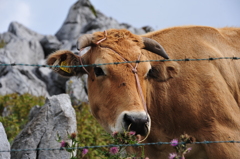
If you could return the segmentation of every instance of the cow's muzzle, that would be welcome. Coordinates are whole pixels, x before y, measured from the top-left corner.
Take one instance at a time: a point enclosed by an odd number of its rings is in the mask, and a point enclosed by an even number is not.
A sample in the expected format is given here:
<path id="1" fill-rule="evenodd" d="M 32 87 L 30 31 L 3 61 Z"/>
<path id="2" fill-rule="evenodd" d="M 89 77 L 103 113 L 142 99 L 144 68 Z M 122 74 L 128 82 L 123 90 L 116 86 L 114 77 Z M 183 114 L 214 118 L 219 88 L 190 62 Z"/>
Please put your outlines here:
<path id="1" fill-rule="evenodd" d="M 142 136 L 147 136 L 150 130 L 149 118 L 148 115 L 144 115 L 140 114 L 142 115 L 134 114 L 129 114 L 125 113 L 123 118 L 125 125 L 125 129 L 128 131 L 133 131 L 137 134 L 141 135 Z"/>

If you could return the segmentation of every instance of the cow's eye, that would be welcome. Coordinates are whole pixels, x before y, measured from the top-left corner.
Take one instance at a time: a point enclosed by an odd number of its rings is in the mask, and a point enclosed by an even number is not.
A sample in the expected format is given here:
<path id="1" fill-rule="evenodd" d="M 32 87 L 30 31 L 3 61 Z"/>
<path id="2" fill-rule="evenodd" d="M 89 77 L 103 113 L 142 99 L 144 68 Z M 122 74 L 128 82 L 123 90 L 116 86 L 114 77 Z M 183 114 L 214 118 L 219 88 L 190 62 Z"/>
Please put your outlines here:
<path id="1" fill-rule="evenodd" d="M 155 78 L 157 71 L 155 68 L 151 68 L 148 72 L 147 77 L 150 78 Z"/>
<path id="2" fill-rule="evenodd" d="M 100 76 L 106 75 L 105 74 L 102 69 L 101 67 L 94 67 L 94 72 L 97 77 Z"/>

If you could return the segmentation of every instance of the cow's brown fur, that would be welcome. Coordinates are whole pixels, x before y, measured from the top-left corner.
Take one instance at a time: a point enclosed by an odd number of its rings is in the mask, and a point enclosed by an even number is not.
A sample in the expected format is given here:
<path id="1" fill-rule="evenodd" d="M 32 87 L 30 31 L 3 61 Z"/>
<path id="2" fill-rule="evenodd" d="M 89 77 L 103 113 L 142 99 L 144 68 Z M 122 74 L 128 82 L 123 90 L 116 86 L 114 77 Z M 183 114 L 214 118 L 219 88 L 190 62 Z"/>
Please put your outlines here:
<path id="1" fill-rule="evenodd" d="M 149 136 L 145 142 L 169 141 L 174 138 L 178 138 L 181 134 L 186 133 L 200 141 L 208 140 L 213 141 L 240 140 L 240 91 L 240 60 L 216 60 L 214 61 L 162 62 L 150 62 L 140 63 L 138 69 L 138 73 L 147 103 L 149 113 L 152 121 L 151 132 Z M 227 28 L 217 29 L 209 27 L 195 26 L 188 26 L 184 27 L 176 27 L 158 31 L 142 35 L 142 37 L 147 37 L 155 40 L 161 44 L 171 59 L 222 57 L 231 57 L 235 56 L 240 57 L 240 28 Z M 136 86 L 135 79 L 128 64 L 122 64 L 120 65 L 111 65 L 103 66 L 108 73 L 107 76 L 96 78 L 91 67 L 87 68 L 91 76 L 88 81 L 89 87 L 89 100 L 93 114 L 108 132 L 109 131 L 108 124 L 114 124 L 117 115 L 124 110 L 138 110 L 143 108 Z M 101 47 L 93 45 L 91 50 L 83 56 L 84 64 L 119 62 L 123 60 L 111 50 L 103 47 L 111 48 L 130 61 L 134 61 L 141 52 L 143 55 L 141 60 L 154 59 L 154 60 L 163 58 L 144 49 L 141 36 L 135 35 L 125 30 L 113 30 L 107 30 L 108 34 L 107 39 L 100 44 Z M 219 144 L 211 144 L 193 145 L 193 150 L 188 154 L 186 158 L 197 159 L 219 159 L 223 158 L 234 159 L 239 158 L 240 150 L 240 144 L 236 143 L 223 143 Z M 152 159 L 159 158 L 167 158 L 169 153 L 174 151 L 173 147 L 166 145 L 156 146 L 145 146 L 145 154 Z M 93 41 L 95 43 L 105 35 L 101 32 L 96 32 Z M 54 58 L 56 59 L 61 57 L 61 53 L 50 54 L 49 61 Z M 152 70 L 146 78 L 145 75 L 148 71 L 150 63 Z M 72 71 L 84 72 L 80 68 Z"/>

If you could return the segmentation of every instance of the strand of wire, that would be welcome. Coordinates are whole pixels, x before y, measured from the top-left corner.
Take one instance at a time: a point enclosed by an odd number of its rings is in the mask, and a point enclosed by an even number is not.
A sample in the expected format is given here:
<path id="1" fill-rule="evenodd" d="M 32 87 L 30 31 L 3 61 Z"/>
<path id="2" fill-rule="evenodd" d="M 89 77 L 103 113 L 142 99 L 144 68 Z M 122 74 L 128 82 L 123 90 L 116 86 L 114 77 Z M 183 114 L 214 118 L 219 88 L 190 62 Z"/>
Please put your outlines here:
<path id="1" fill-rule="evenodd" d="M 0 152 L 11 152 L 28 151 L 44 151 L 42 150 L 49 151 L 62 150 L 67 149 L 65 150 L 70 150 L 75 149 L 73 150 L 82 149 L 92 149 L 97 148 L 120 147 L 127 147 L 131 146 L 135 147 L 139 146 L 156 145 L 167 145 L 172 143 L 170 142 L 155 142 L 153 143 L 146 143 L 128 144 L 120 144 L 116 145 L 112 144 L 108 145 L 92 146 L 77 147 L 61 148 L 63 147 L 57 148 L 45 148 L 27 149 L 18 149 L 4 150 L 0 150 Z M 190 143 L 193 144 L 206 144 L 223 143 L 240 143 L 240 141 L 237 141 L 232 140 L 228 141 L 206 141 Z M 184 142 L 179 142 L 179 144 L 184 144 Z"/>
<path id="2" fill-rule="evenodd" d="M 240 57 L 220 57 L 216 58 L 208 57 L 210 58 L 194 59 L 187 58 L 183 59 L 170 59 L 154 60 L 146 60 L 138 61 L 140 60 L 134 61 L 126 61 L 120 62 L 106 63 L 98 64 L 82 65 L 77 65 L 65 66 L 55 65 L 57 66 L 47 65 L 31 64 L 15 63 L 10 63 L 8 64 L 4 63 L 0 63 L 0 67 L 3 66 L 26 66 L 43 67 L 68 67 L 66 68 L 73 67 L 94 67 L 104 65 L 115 65 L 129 63 L 133 63 L 150 62 L 161 62 L 174 61 L 178 62 L 183 61 L 187 62 L 190 61 L 209 61 L 225 59 L 235 60 L 239 60 L 240 58 Z"/>
<path id="3" fill-rule="evenodd" d="M 239 60 L 240 58 L 240 57 L 223 57 L 215 58 L 209 57 L 211 58 L 195 59 L 191 59 L 187 58 L 183 59 L 172 59 L 154 60 L 150 60 L 138 61 L 140 60 L 134 61 L 126 61 L 122 62 L 106 63 L 98 64 L 84 65 L 66 66 L 61 66 L 57 65 L 55 66 L 47 65 L 29 64 L 12 63 L 10 64 L 0 64 L 0 68 L 2 66 L 26 66 L 45 67 L 94 67 L 102 65 L 115 65 L 127 63 L 131 63 L 150 62 L 157 62 L 176 61 L 208 61 L 226 59 L 235 60 Z M 118 146 L 122 147 L 133 146 L 140 146 L 151 145 L 155 145 L 172 144 L 169 142 L 156 142 L 154 143 L 146 143 L 132 144 L 128 144 L 110 145 L 92 146 L 79 147 L 69 148 L 64 148 L 65 149 L 75 149 L 94 148 L 113 147 Z M 20 149 L 4 150 L 0 150 L 0 152 L 4 152 L 21 151 L 34 151 L 45 150 L 50 151 L 59 150 L 63 150 L 63 148 L 37 148 L 38 149 Z M 240 141 L 236 141 L 233 140 L 229 141 L 210 141 L 196 142 L 192 144 L 203 144 L 222 143 L 240 143 Z"/>

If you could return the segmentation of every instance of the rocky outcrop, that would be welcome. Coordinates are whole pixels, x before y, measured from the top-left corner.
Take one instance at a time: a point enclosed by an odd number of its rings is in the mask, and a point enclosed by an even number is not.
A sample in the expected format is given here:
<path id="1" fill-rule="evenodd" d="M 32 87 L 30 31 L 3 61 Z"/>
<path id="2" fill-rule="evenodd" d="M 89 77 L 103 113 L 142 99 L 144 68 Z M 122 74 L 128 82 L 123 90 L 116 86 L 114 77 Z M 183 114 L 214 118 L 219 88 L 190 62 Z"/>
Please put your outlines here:
<path id="1" fill-rule="evenodd" d="M 94 14 L 91 10 L 90 8 L 91 4 L 90 4 L 89 0 L 79 0 L 71 7 L 67 16 L 63 24 L 60 29 L 56 34 L 56 37 L 60 40 L 76 40 L 80 34 L 83 27 L 90 21 L 96 18 Z"/>
<path id="2" fill-rule="evenodd" d="M 51 35 L 46 35 L 48 36 L 44 36 L 40 41 L 41 45 L 42 45 L 45 55 L 46 58 L 47 56 L 55 51 L 59 50 L 62 44 L 55 36 Z"/>
<path id="3" fill-rule="evenodd" d="M 21 94 L 28 93 L 32 94 L 36 96 L 48 96 L 47 88 L 44 82 L 38 78 L 32 73 L 31 68 L 27 67 L 23 67 L 5 66 L 1 66 L 0 69 L 0 95 L 15 93 Z M 11 63 L 12 59 L 13 59 L 9 52 L 9 51 L 1 49 L 0 50 L 0 63 L 3 64 L 7 64 Z"/>
<path id="4" fill-rule="evenodd" d="M 66 91 L 66 81 L 70 80 L 68 79 L 70 78 L 66 78 L 59 75 L 48 68 L 44 67 L 37 67 L 32 70 L 36 77 L 45 83 L 46 87 L 46 91 L 48 92 L 50 96 L 55 95 L 56 95 L 67 92 Z"/>
<path id="5" fill-rule="evenodd" d="M 76 41 L 77 38 L 82 34 L 87 33 L 91 33 L 97 31 L 101 31 L 112 28 L 120 29 L 124 28 L 129 30 L 136 34 L 141 34 L 145 33 L 144 29 L 140 28 L 135 28 L 128 24 L 122 23 L 117 22 L 115 19 L 106 16 L 99 11 L 94 9 L 94 8 L 91 3 L 87 0 L 78 0 L 70 9 L 68 15 L 59 31 L 56 33 L 56 37 L 60 40 L 65 40 Z"/>
<path id="6" fill-rule="evenodd" d="M 43 35 L 42 35 L 34 31 L 33 31 L 30 29 L 17 22 L 13 22 L 9 24 L 8 32 L 9 32 L 15 35 L 16 37 L 27 40 L 28 41 L 39 41 L 45 36 Z"/>
<path id="7" fill-rule="evenodd" d="M 4 41 L 5 45 L 6 44 L 4 48 L 0 49 L 0 50 L 7 51 L 6 53 L 10 55 L 12 57 L 11 62 L 20 63 L 37 64 L 39 60 L 44 59 L 44 54 L 43 50 L 39 41 L 33 40 L 28 40 L 18 37 L 10 32 L 6 32 L 2 34 L 0 34 L 0 41 Z"/>
<path id="8" fill-rule="evenodd" d="M 29 93 L 35 96 L 48 96 L 48 92 L 46 91 L 46 87 L 45 83 L 38 79 L 30 70 L 26 69 L 20 69 L 22 70 L 14 69 L 10 69 L 12 70 L 8 72 L 0 78 L 0 85 L 1 83 L 0 91 L 0 95 L 4 95 L 7 94 L 16 93 L 20 94 Z"/>
<path id="9" fill-rule="evenodd" d="M 76 118 L 75 111 L 72 106 L 69 96 L 65 94 L 55 96 L 49 97 L 46 101 L 45 105 L 41 107 L 37 106 L 33 107 L 29 116 L 30 121 L 20 133 L 14 140 L 11 149 L 33 149 L 60 148 L 60 143 L 56 141 L 58 133 L 61 136 L 63 140 L 68 141 L 68 133 L 70 134 L 74 132 L 77 132 L 76 127 Z M 11 159 L 27 159 L 25 158 L 34 159 L 69 159 L 71 154 L 66 151 L 56 150 L 52 151 L 42 150 L 37 151 L 11 151 Z"/>
<path id="10" fill-rule="evenodd" d="M 66 93 L 69 94 L 70 97 L 73 105 L 79 105 L 84 102 L 85 103 L 89 102 L 88 101 L 87 90 L 86 84 L 87 78 L 87 76 L 83 76 L 81 77 L 72 77 L 67 81 L 66 86 Z"/>
<path id="11" fill-rule="evenodd" d="M 0 123 L 0 137 L 1 135 L 0 140 L 0 150 L 3 151 L 3 150 L 6 151 L 10 150 L 10 145 L 8 141 L 7 136 L 5 132 L 5 130 L 1 122 Z M 0 152 L 0 159 L 10 159 L 10 152 Z"/>
<path id="12" fill-rule="evenodd" d="M 44 60 L 44 53 L 39 41 L 36 41 L 42 36 L 29 30 L 17 22 L 12 22 L 9 27 L 9 31 L 2 34 L 0 34 L 0 41 L 4 41 L 5 45 L 4 47 L 0 49 L 0 64 L 12 64 L 16 63 L 29 64 L 38 64 L 40 60 Z M 17 93 L 21 94 L 26 93 L 30 93 L 37 96 L 48 96 L 48 92 L 47 92 L 45 83 L 36 77 L 32 72 L 32 68 L 28 67 L 18 66 L 1 66 L 0 69 L 1 70 L 0 77 L 0 93 L 1 95 L 13 93 Z"/>

